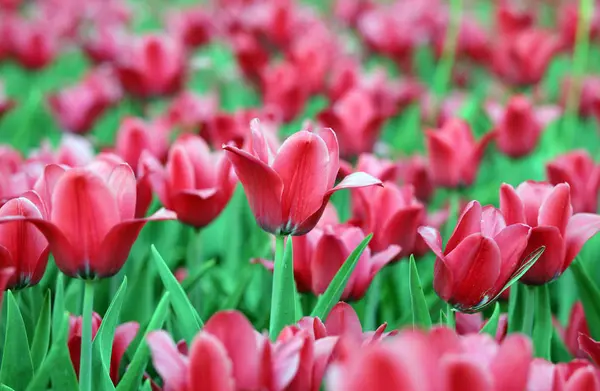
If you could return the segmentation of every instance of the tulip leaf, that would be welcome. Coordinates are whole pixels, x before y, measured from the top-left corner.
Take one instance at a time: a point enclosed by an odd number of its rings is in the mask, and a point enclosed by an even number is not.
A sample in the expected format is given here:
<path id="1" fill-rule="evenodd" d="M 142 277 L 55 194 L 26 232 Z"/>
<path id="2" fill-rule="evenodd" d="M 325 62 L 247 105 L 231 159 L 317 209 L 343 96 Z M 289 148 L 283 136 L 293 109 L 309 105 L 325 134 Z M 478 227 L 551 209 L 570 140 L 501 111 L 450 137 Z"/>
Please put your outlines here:
<path id="1" fill-rule="evenodd" d="M 52 312 L 52 339 L 55 340 L 62 330 L 62 326 L 63 316 L 65 311 L 64 294 L 64 276 L 62 273 L 58 273 L 56 281 L 56 288 L 54 294 L 54 300 Z"/>
<path id="2" fill-rule="evenodd" d="M 293 269 L 293 246 L 291 236 L 288 236 L 286 241 L 284 236 L 276 236 L 276 248 L 273 275 L 272 300 L 271 305 L 269 329 L 269 335 L 272 340 L 276 339 L 282 329 L 286 326 L 295 323 L 296 291 Z"/>
<path id="3" fill-rule="evenodd" d="M 145 381 L 141 389 L 143 391 L 152 391 L 152 387 L 151 382 L 149 379 L 146 381 Z"/>
<path id="4" fill-rule="evenodd" d="M 590 274 L 585 269 L 585 268 L 579 257 L 571 264 L 570 268 L 575 278 L 578 291 L 584 308 L 586 321 L 587 321 L 591 335 L 595 340 L 600 340 L 600 290 L 590 277 Z"/>
<path id="5" fill-rule="evenodd" d="M 15 391 L 14 389 L 10 387 L 3 384 L 1 385 L 0 386 L 0 391 Z"/>
<path id="6" fill-rule="evenodd" d="M 247 290 L 248 286 L 252 280 L 254 273 L 253 265 L 249 265 L 241 275 L 239 279 L 236 287 L 234 291 L 230 294 L 221 307 L 221 310 L 226 310 L 230 309 L 233 310 L 237 309 Z"/>
<path id="7" fill-rule="evenodd" d="M 411 254 L 409 261 L 409 283 L 411 300 L 412 320 L 413 327 L 421 327 L 425 329 L 431 328 L 432 323 L 426 299 L 424 294 L 414 258 L 415 257 Z"/>
<path id="8" fill-rule="evenodd" d="M 0 372 L 0 382 L 17 390 L 24 390 L 33 376 L 33 365 L 31 357 L 28 339 L 23 319 L 17 303 L 12 292 L 8 291 L 6 299 L 7 303 L 7 324 L 5 341 Z"/>
<path id="9" fill-rule="evenodd" d="M 522 329 L 525 305 L 526 287 L 519 283 L 514 285 L 511 290 L 509 295 L 508 322 L 508 333 L 520 332 Z"/>
<path id="10" fill-rule="evenodd" d="M 551 344 L 553 326 L 552 323 L 552 316 L 550 304 L 550 296 L 548 284 L 545 284 L 540 286 L 535 287 L 535 313 L 533 329 L 533 340 L 535 356 L 546 360 L 550 360 Z"/>
<path id="11" fill-rule="evenodd" d="M 134 354 L 132 360 L 123 377 L 119 382 L 116 388 L 117 391 L 136 391 L 138 388 L 150 356 L 150 350 L 146 342 L 146 336 L 150 332 L 161 328 L 167 318 L 170 300 L 170 293 L 166 291 L 161 300 L 158 304 L 154 313 L 144 333 L 144 336 Z"/>
<path id="12" fill-rule="evenodd" d="M 324 321 L 334 306 L 339 301 L 348 282 L 362 254 L 365 250 L 371 240 L 373 235 L 369 233 L 362 241 L 351 253 L 340 268 L 332 280 L 325 292 L 319 297 L 316 305 L 311 314 L 312 317 L 317 317 Z"/>
<path id="13" fill-rule="evenodd" d="M 153 244 L 151 248 L 152 257 L 154 260 L 162 281 L 166 289 L 170 294 L 172 304 L 177 320 L 184 334 L 185 339 L 189 344 L 203 325 L 199 315 L 189 300 L 185 292 Z"/>
<path id="14" fill-rule="evenodd" d="M 564 343 L 555 326 L 552 330 L 551 349 L 551 355 L 553 362 L 570 362 L 573 358 Z"/>
<path id="15" fill-rule="evenodd" d="M 39 368 L 46 357 L 49 348 L 51 328 L 51 299 L 49 290 L 44 297 L 44 303 L 39 315 L 35 330 L 31 348 L 31 354 L 34 371 L 35 371 Z"/>
<path id="16" fill-rule="evenodd" d="M 185 292 L 190 292 L 196 285 L 201 278 L 216 265 L 216 260 L 212 259 L 201 265 L 198 269 L 193 272 L 182 281 L 181 285 Z"/>
<path id="17" fill-rule="evenodd" d="M 495 338 L 497 331 L 499 323 L 499 319 L 501 314 L 500 304 L 496 301 L 494 310 L 491 316 L 485 324 L 480 331 L 480 333 L 486 333 Z"/>

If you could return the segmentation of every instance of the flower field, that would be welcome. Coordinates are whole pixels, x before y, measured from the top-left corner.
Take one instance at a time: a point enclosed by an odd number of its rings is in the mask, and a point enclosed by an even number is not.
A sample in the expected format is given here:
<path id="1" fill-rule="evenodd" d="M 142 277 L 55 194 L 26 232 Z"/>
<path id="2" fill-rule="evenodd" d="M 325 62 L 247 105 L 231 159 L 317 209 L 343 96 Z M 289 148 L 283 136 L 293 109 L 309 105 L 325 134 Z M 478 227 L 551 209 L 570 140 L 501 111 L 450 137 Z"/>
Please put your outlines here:
<path id="1" fill-rule="evenodd" d="M 600 391 L 600 153 L 600 2 L 595 0 L 333 0 L 0 0 L 0 391 Z"/>

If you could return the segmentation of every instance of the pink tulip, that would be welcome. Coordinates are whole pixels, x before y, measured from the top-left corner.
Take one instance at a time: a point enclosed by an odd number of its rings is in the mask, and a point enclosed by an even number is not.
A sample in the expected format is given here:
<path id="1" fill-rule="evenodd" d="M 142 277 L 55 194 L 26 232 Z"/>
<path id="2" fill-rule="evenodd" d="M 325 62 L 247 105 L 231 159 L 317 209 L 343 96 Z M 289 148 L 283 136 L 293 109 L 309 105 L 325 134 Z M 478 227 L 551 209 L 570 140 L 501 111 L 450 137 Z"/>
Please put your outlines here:
<path id="1" fill-rule="evenodd" d="M 10 199 L 18 196 L 32 188 L 35 178 L 32 178 L 26 168 L 23 158 L 19 152 L 9 147 L 4 146 L 0 146 L 0 206 Z"/>
<path id="2" fill-rule="evenodd" d="M 167 25 L 168 31 L 185 45 L 190 48 L 197 48 L 209 43 L 215 32 L 215 28 L 213 18 L 203 7 L 197 7 L 195 8 L 183 9 L 170 13 L 167 17 Z"/>
<path id="3" fill-rule="evenodd" d="M 564 182 L 553 187 L 550 183 L 527 181 L 519 185 L 516 190 L 508 184 L 502 184 L 500 191 L 500 208 L 506 219 L 506 224 L 526 224 L 532 228 L 525 254 L 528 254 L 545 245 L 545 251 L 529 271 L 521 278 L 521 282 L 533 285 L 545 284 L 559 277 L 568 267 L 575 258 L 585 243 L 600 230 L 600 216 L 588 213 L 580 213 L 573 215 L 573 209 L 571 205 L 570 186 Z"/>
<path id="4" fill-rule="evenodd" d="M 495 16 L 497 29 L 501 36 L 506 36 L 517 35 L 521 32 L 533 28 L 536 21 L 536 15 L 530 10 L 523 7 L 520 8 L 510 1 L 505 1 L 497 6 Z"/>
<path id="5" fill-rule="evenodd" d="M 173 99 L 169 107 L 164 115 L 163 120 L 169 127 L 177 127 L 184 131 L 196 133 L 208 124 L 216 114 L 219 104 L 218 97 L 213 94 L 206 96 L 201 96 L 189 91 L 184 91 Z"/>
<path id="6" fill-rule="evenodd" d="M 87 57 L 93 62 L 97 64 L 115 61 L 118 57 L 121 50 L 123 50 L 124 43 L 129 38 L 122 27 L 111 24 L 107 24 L 105 25 L 99 25 L 92 29 L 84 39 L 81 45 L 82 48 Z"/>
<path id="7" fill-rule="evenodd" d="M 130 165 L 134 172 L 138 172 L 138 163 L 143 152 L 146 151 L 160 161 L 165 161 L 169 147 L 168 141 L 169 129 L 159 122 L 149 123 L 139 118 L 132 117 L 128 117 L 123 119 L 117 132 L 115 146 L 115 153 L 120 156 Z"/>
<path id="8" fill-rule="evenodd" d="M 581 302 L 576 302 L 573 306 L 568 321 L 567 326 L 562 335 L 563 341 L 570 354 L 577 358 L 587 358 L 587 355 L 585 351 L 581 349 L 579 340 L 581 333 L 589 339 L 590 331 L 587 323 L 583 306 Z"/>
<path id="9" fill-rule="evenodd" d="M 17 19 L 11 26 L 10 32 L 11 36 L 7 38 L 12 42 L 10 46 L 13 57 L 24 67 L 31 70 L 38 70 L 43 68 L 50 64 L 56 56 L 59 49 L 59 39 L 49 24 L 45 23 L 41 20 L 33 21 L 28 21 L 21 19 Z"/>
<path id="10" fill-rule="evenodd" d="M 355 173 L 348 176 L 334 188 L 334 184 L 339 170 L 339 152 L 336 134 L 330 129 L 323 129 L 316 132 L 305 130 L 295 133 L 284 142 L 276 153 L 272 152 L 258 121 L 253 121 L 251 125 L 252 130 L 251 149 L 250 153 L 230 145 L 223 146 L 243 186 L 251 208 L 258 223 L 265 231 L 278 235 L 302 235 L 314 228 L 322 214 L 331 195 L 337 190 L 378 185 L 382 182 L 365 173 Z"/>
<path id="11" fill-rule="evenodd" d="M 309 96 L 309 92 L 308 87 L 302 82 L 301 69 L 296 65 L 290 62 L 283 62 L 264 70 L 261 76 L 261 89 L 265 106 L 277 112 L 285 122 L 289 122 L 300 114 L 304 108 Z"/>
<path id="12" fill-rule="evenodd" d="M 556 364 L 540 359 L 533 359 L 529 369 L 529 375 L 526 391 L 551 390 L 577 391 L 582 390 L 591 391 L 600 391 L 600 377 L 597 369 L 593 367 L 590 363 L 583 360 L 574 360 L 568 363 L 562 363 Z"/>
<path id="13" fill-rule="evenodd" d="M 556 13 L 559 17 L 559 29 L 561 36 L 563 45 L 570 49 L 574 47 L 576 43 L 578 26 L 580 19 L 578 3 L 568 3 L 564 3 L 560 10 Z M 596 7 L 593 6 L 591 15 L 586 16 L 590 19 L 590 25 L 589 38 L 592 40 L 597 40 L 600 36 L 600 11 L 599 11 L 596 2 Z"/>
<path id="14" fill-rule="evenodd" d="M 600 109 L 600 77 L 593 75 L 587 75 L 581 79 L 581 95 L 579 99 L 579 106 L 578 111 L 580 116 L 587 117 L 595 115 L 596 111 Z M 568 94 L 572 86 L 572 78 L 566 77 L 561 84 L 561 94 L 560 99 L 562 107 L 566 107 L 568 98 Z M 600 116 L 598 117 L 600 121 Z"/>

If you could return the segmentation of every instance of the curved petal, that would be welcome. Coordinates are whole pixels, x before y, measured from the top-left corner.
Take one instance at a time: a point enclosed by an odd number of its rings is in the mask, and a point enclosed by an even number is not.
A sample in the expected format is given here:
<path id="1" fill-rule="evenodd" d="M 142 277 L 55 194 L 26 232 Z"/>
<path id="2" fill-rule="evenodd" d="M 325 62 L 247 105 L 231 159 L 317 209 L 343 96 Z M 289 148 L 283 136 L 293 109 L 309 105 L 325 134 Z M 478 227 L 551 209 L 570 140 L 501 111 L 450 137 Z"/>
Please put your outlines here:
<path id="1" fill-rule="evenodd" d="M 339 237 L 332 233 L 324 233 L 319 240 L 313 251 L 312 258 L 310 262 L 310 267 L 312 278 L 312 292 L 316 295 L 323 294 L 349 254 L 347 248 Z"/>
<path id="2" fill-rule="evenodd" d="M 510 225 L 518 223 L 526 223 L 525 213 L 523 203 L 513 187 L 505 183 L 503 183 L 500 188 L 500 209 L 504 216 L 507 225 Z"/>
<path id="3" fill-rule="evenodd" d="M 578 369 L 567 381 L 565 386 L 564 391 L 582 391 L 580 390 L 599 391 L 600 389 L 600 381 L 597 374 L 596 369 L 591 366 L 587 366 L 589 367 Z"/>
<path id="4" fill-rule="evenodd" d="M 146 338 L 152 357 L 152 362 L 156 370 L 163 380 L 166 389 L 176 391 L 183 391 L 187 390 L 187 386 L 188 366 L 183 357 L 178 350 L 170 335 L 165 331 L 151 331 Z"/>
<path id="5" fill-rule="evenodd" d="M 514 273 L 521 265 L 522 259 L 525 257 L 523 253 L 527 245 L 529 239 L 530 227 L 523 224 L 514 224 L 507 227 L 494 237 L 494 240 L 497 244 L 500 250 L 501 260 L 500 274 L 496 283 L 497 289 L 502 289 Z"/>
<path id="6" fill-rule="evenodd" d="M 471 201 L 465 208 L 459 219 L 451 237 L 448 240 L 444 253 L 448 254 L 452 251 L 467 237 L 472 234 L 481 232 L 482 226 L 482 207 L 480 203 L 476 201 Z"/>
<path id="7" fill-rule="evenodd" d="M 119 370 L 122 359 L 127 349 L 137 334 L 140 326 L 137 322 L 128 322 L 120 325 L 116 328 L 113 343 L 110 367 L 110 376 L 115 386 L 119 380 Z"/>
<path id="8" fill-rule="evenodd" d="M 592 361 L 598 365 L 600 362 L 600 342 L 594 340 L 590 337 L 582 333 L 579 333 L 578 340 L 579 348 L 589 355 Z"/>
<path id="9" fill-rule="evenodd" d="M 47 209 L 48 215 L 49 215 L 51 210 L 52 204 L 52 195 L 57 182 L 67 170 L 66 168 L 60 165 L 54 164 L 48 164 L 44 169 L 43 174 L 39 177 L 34 186 L 34 191 L 38 193 Z"/>
<path id="10" fill-rule="evenodd" d="M 432 176 L 435 183 L 440 186 L 449 187 L 457 187 L 460 183 L 460 171 L 461 169 L 459 159 L 457 158 L 455 148 L 436 132 L 432 131 L 426 131 L 426 141 Z"/>
<path id="11" fill-rule="evenodd" d="M 177 214 L 178 220 L 193 227 L 202 228 L 211 223 L 223 210 L 230 200 L 231 194 L 228 197 L 218 189 L 213 188 L 200 191 L 185 191 L 177 193 L 171 197 L 172 208 Z"/>
<path id="12" fill-rule="evenodd" d="M 258 223 L 266 232 L 277 233 L 283 224 L 282 217 L 282 195 L 284 186 L 280 177 L 272 168 L 248 153 L 235 147 L 227 145 L 223 147 L 226 151 L 227 155 L 234 167 L 236 173 L 243 186 L 250 206 Z"/>
<path id="13" fill-rule="evenodd" d="M 557 227 L 542 226 L 544 227 L 534 227 L 531 231 L 527 246 L 523 253 L 527 256 L 541 247 L 545 245 L 545 251 L 538 260 L 521 279 L 521 282 L 532 285 L 537 285 L 546 283 L 552 281 L 562 273 L 565 259 L 565 242 Z"/>
<path id="14" fill-rule="evenodd" d="M 362 327 L 359 319 L 353 308 L 348 304 L 344 302 L 338 302 L 332 309 L 325 322 L 325 328 L 326 326 L 328 336 L 346 336 L 358 341 L 362 341 Z"/>
<path id="15" fill-rule="evenodd" d="M 136 182 L 135 175 L 131 168 L 128 164 L 119 164 L 112 171 L 107 180 L 107 185 L 114 195 L 120 212 L 121 220 L 133 219 L 135 215 L 137 195 L 136 188 L 137 183 Z"/>
<path id="16" fill-rule="evenodd" d="M 340 190 L 347 189 L 359 188 L 371 186 L 383 186 L 383 183 L 378 179 L 366 173 L 362 172 L 355 172 L 345 177 L 340 183 L 333 188 L 327 191 L 326 196 L 330 196 L 335 192 Z"/>
<path id="17" fill-rule="evenodd" d="M 493 382 L 488 373 L 484 370 L 480 364 L 473 362 L 473 358 L 462 356 L 448 356 L 441 359 L 441 368 L 446 384 L 446 391 L 460 391 L 464 390 L 477 391 L 488 391 L 493 389 Z"/>
<path id="18" fill-rule="evenodd" d="M 202 331 L 195 339 L 191 347 L 190 356 L 189 383 L 192 389 L 218 391 L 235 391 L 238 385 L 234 382 L 232 366 L 232 362 L 228 356 L 225 346 L 215 337 Z"/>
<path id="19" fill-rule="evenodd" d="M 391 244 L 396 244 L 402 248 L 401 256 L 409 256 L 414 250 L 417 237 L 417 230 L 424 218 L 425 208 L 421 203 L 413 206 L 400 210 L 390 216 L 383 228 L 378 239 L 373 245 L 373 251 L 382 251 Z"/>
<path id="20" fill-rule="evenodd" d="M 565 235 L 566 228 L 573 211 L 571 206 L 570 185 L 563 183 L 555 186 L 551 193 L 546 198 L 540 207 L 538 217 L 538 226 L 553 226 L 557 227 L 562 235 Z"/>
<path id="21" fill-rule="evenodd" d="M 167 175 L 169 179 L 169 190 L 171 194 L 186 190 L 195 189 L 196 187 L 196 182 L 193 162 L 192 161 L 183 145 L 174 145 L 171 149 L 166 167 Z"/>
<path id="22" fill-rule="evenodd" d="M 425 226 L 421 226 L 423 227 L 419 227 L 417 231 L 424 241 L 427 246 L 431 249 L 438 258 L 445 258 L 442 250 L 442 241 L 441 236 L 439 232 L 436 228 Z"/>
<path id="23" fill-rule="evenodd" d="M 526 389 L 528 379 L 530 364 L 532 357 L 532 345 L 530 340 L 526 336 L 512 334 L 504 340 L 491 364 L 491 372 L 494 378 L 494 390 L 498 391 L 511 390 L 522 390 Z"/>
<path id="24" fill-rule="evenodd" d="M 486 149 L 490 142 L 496 138 L 497 134 L 493 131 L 485 134 L 477 143 L 469 158 L 463 165 L 461 168 L 462 184 L 467 186 L 472 184 L 475 181 L 478 171 L 480 165 Z"/>
<path id="25" fill-rule="evenodd" d="M 333 187 L 339 171 L 340 170 L 339 147 L 337 137 L 334 131 L 330 128 L 324 128 L 319 131 L 318 134 L 324 141 L 327 147 L 329 154 L 328 175 L 328 179 L 327 188 L 329 189 Z"/>
<path id="26" fill-rule="evenodd" d="M 566 242 L 566 249 L 565 262 L 563 266 L 563 271 L 570 265 L 587 241 L 600 231 L 600 216 L 596 214 L 581 213 L 573 216 L 569 221 L 566 228 L 565 240 Z"/>

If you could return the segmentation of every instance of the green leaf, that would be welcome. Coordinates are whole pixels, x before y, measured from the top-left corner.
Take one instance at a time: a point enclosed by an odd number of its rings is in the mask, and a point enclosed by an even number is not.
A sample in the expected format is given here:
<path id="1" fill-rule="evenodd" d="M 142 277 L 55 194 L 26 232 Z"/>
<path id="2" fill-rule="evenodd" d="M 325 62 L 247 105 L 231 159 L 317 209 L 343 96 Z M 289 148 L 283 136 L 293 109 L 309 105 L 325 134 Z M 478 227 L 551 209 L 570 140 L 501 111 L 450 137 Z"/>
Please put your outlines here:
<path id="1" fill-rule="evenodd" d="M 166 289 L 170 294 L 173 308 L 178 321 L 184 334 L 185 339 L 189 344 L 203 325 L 199 315 L 189 300 L 184 290 L 168 267 L 164 260 L 152 244 L 151 249 L 152 256 L 162 281 Z"/>
<path id="2" fill-rule="evenodd" d="M 570 268 L 574 276 L 577 283 L 576 285 L 584 308 L 586 318 L 592 338 L 600 341 L 600 291 L 597 286 L 590 277 L 579 257 L 571 264 Z"/>
<path id="3" fill-rule="evenodd" d="M 551 348 L 551 353 L 552 361 L 556 363 L 557 362 L 570 362 L 573 358 L 563 342 L 562 338 L 554 326 L 552 331 Z"/>
<path id="4" fill-rule="evenodd" d="M 36 326 L 31 348 L 31 354 L 34 372 L 39 368 L 46 357 L 49 348 L 51 328 L 51 295 L 49 290 L 44 297 L 44 304 L 40 313 Z"/>
<path id="5" fill-rule="evenodd" d="M 149 332 L 160 329 L 166 320 L 168 314 L 170 293 L 166 292 L 159 303 L 145 331 L 144 336 L 141 342 L 134 353 L 133 358 L 123 377 L 119 382 L 116 389 L 118 391 L 133 391 L 137 390 L 150 356 L 150 350 L 146 342 L 146 338 Z"/>
<path id="6" fill-rule="evenodd" d="M 146 380 L 143 385 L 141 389 L 143 391 L 152 391 L 151 381 L 150 380 Z"/>
<path id="7" fill-rule="evenodd" d="M 421 327 L 427 329 L 431 328 L 432 323 L 429 311 L 422 287 L 413 254 L 411 255 L 409 261 L 410 265 L 409 272 L 409 283 L 411 299 L 412 317 L 412 321 L 413 327 Z"/>
<path id="8" fill-rule="evenodd" d="M 254 268 L 250 264 L 243 273 L 239 279 L 236 287 L 234 291 L 229 296 L 222 306 L 221 310 L 233 309 L 237 309 L 251 281 L 254 274 Z"/>
<path id="9" fill-rule="evenodd" d="M 276 339 L 282 329 L 286 326 L 295 323 L 295 317 L 296 297 L 297 293 L 295 287 L 293 268 L 293 250 L 292 237 L 288 236 L 286 241 L 284 236 L 276 236 L 276 249 L 273 276 L 272 296 L 269 331 L 269 335 L 272 340 Z"/>
<path id="10" fill-rule="evenodd" d="M 29 344 L 24 322 L 17 304 L 12 292 L 8 291 L 6 296 L 7 304 L 7 327 L 1 367 L 0 370 L 0 382 L 17 390 L 24 390 L 33 376 L 33 365 L 30 353 Z"/>
<path id="11" fill-rule="evenodd" d="M 14 389 L 10 387 L 3 384 L 1 385 L 0 386 L 0 391 L 15 391 Z"/>
<path id="12" fill-rule="evenodd" d="M 188 292 L 194 288 L 202 277 L 216 265 L 216 260 L 212 259 L 202 264 L 202 265 L 195 271 L 185 278 L 181 283 L 181 285 L 185 292 Z"/>
<path id="13" fill-rule="evenodd" d="M 551 341 L 553 328 L 552 321 L 552 316 L 550 304 L 550 296 L 548 283 L 540 286 L 535 287 L 535 313 L 533 329 L 533 340 L 535 355 L 536 356 L 550 361 Z"/>
<path id="14" fill-rule="evenodd" d="M 369 233 L 363 240 L 351 253 L 340 268 L 332 280 L 325 292 L 319 298 L 317 303 L 310 316 L 320 318 L 321 320 L 325 320 L 331 310 L 339 300 L 357 264 L 359 259 L 371 240 L 373 235 Z"/>
<path id="15" fill-rule="evenodd" d="M 485 324 L 480 331 L 480 333 L 486 333 L 495 338 L 497 331 L 500 317 L 501 313 L 500 306 L 496 301 L 494 310 L 492 315 Z"/>
<path id="16" fill-rule="evenodd" d="M 508 333 L 512 333 L 521 332 L 523 325 L 523 318 L 524 318 L 526 287 L 521 284 L 515 284 L 510 292 L 509 298 L 508 321 Z"/>
<path id="17" fill-rule="evenodd" d="M 62 329 L 62 325 L 63 317 L 65 311 L 64 296 L 64 275 L 59 272 L 56 281 L 56 287 L 54 295 L 54 301 L 52 317 L 52 337 L 54 341 L 57 335 L 59 335 Z"/>

